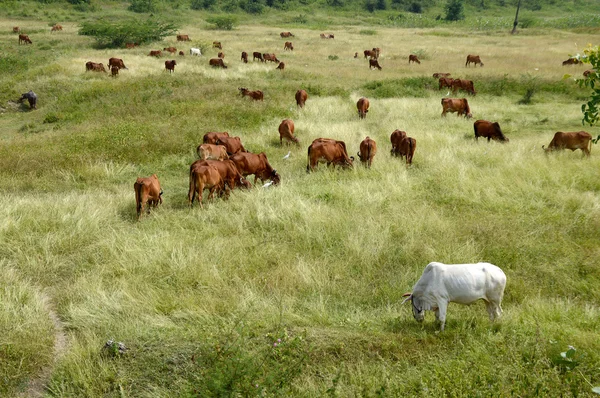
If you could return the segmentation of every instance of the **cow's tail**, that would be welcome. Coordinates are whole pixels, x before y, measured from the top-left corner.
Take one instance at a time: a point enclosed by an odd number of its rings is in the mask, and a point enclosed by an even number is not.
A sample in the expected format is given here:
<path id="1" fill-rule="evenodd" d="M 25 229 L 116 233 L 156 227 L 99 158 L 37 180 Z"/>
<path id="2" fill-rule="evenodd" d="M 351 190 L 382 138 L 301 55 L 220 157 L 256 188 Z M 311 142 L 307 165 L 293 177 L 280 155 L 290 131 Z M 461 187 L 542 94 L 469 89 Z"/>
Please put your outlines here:
<path id="1" fill-rule="evenodd" d="M 407 156 L 407 163 L 409 163 L 409 155 L 410 157 L 410 164 L 412 164 L 413 148 L 413 139 L 409 137 L 408 136 L 409 150 Z"/>
<path id="2" fill-rule="evenodd" d="M 367 144 L 367 164 L 370 168 L 371 151 L 371 147 L 372 145 L 370 141 Z"/>
<path id="3" fill-rule="evenodd" d="M 193 205 L 193 202 L 195 198 L 196 192 L 196 187 L 195 180 L 193 177 L 193 169 L 190 169 L 189 178 L 189 188 L 188 199 L 190 207 Z"/>
<path id="4" fill-rule="evenodd" d="M 306 169 L 307 173 L 310 172 L 310 157 L 312 145 L 311 144 L 308 148 L 307 155 L 307 167 Z"/>
<path id="5" fill-rule="evenodd" d="M 142 210 L 142 189 L 144 185 L 143 182 L 138 182 L 137 180 L 134 185 L 136 198 L 136 212 L 139 220 L 140 216 L 141 218 Z"/>

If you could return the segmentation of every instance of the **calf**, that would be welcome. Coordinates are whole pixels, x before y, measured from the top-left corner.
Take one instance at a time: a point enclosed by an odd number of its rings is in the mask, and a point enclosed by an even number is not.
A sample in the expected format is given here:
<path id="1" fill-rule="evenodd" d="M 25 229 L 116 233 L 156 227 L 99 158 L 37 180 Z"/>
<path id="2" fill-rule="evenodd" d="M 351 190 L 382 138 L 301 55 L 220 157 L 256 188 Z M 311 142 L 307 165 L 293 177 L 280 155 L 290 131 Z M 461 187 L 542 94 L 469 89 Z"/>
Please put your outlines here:
<path id="1" fill-rule="evenodd" d="M 170 74 L 171 73 L 174 72 L 175 66 L 177 65 L 176 60 L 169 60 L 165 61 L 165 70 L 168 70 Z"/>
<path id="2" fill-rule="evenodd" d="M 377 151 L 377 146 L 375 141 L 371 139 L 367 136 L 360 144 L 360 150 L 357 154 L 359 157 L 361 162 L 370 168 L 374 157 Z"/>
<path id="3" fill-rule="evenodd" d="M 280 34 L 281 38 L 294 37 L 294 35 L 290 32 L 281 32 Z"/>
<path id="4" fill-rule="evenodd" d="M 334 34 L 329 34 L 321 33 L 320 36 L 323 39 L 334 39 Z"/>
<path id="5" fill-rule="evenodd" d="M 14 26 L 12 31 L 14 32 L 12 33 L 19 33 L 21 32 L 20 27 L 16 26 Z"/>
<path id="6" fill-rule="evenodd" d="M 300 146 L 299 141 L 294 135 L 295 128 L 294 123 L 291 119 L 284 119 L 280 124 L 278 129 L 280 136 L 280 146 L 284 137 L 288 142 L 288 144 L 290 140 Z"/>
<path id="7" fill-rule="evenodd" d="M 590 156 L 592 141 L 592 136 L 588 132 L 582 131 L 577 132 L 556 132 L 552 140 L 548 146 L 548 148 L 542 147 L 546 153 L 556 150 L 560 150 L 569 149 L 573 151 L 580 148 L 585 156 Z"/>
<path id="8" fill-rule="evenodd" d="M 421 63 L 417 56 L 412 54 L 410 55 L 409 56 L 409 65 L 411 62 L 415 63 L 415 62 L 419 64 Z"/>
<path id="9" fill-rule="evenodd" d="M 190 51 L 190 56 L 201 56 L 201 50 L 198 48 L 190 48 L 189 53 Z"/>
<path id="10" fill-rule="evenodd" d="M 366 59 L 377 59 L 378 57 L 377 53 L 375 51 L 371 50 L 364 50 L 363 52 L 365 60 Z"/>
<path id="11" fill-rule="evenodd" d="M 86 72 L 89 71 L 103 72 L 105 73 L 107 72 L 103 64 L 101 63 L 96 63 L 91 61 L 87 61 L 89 62 L 86 62 Z"/>
<path id="12" fill-rule="evenodd" d="M 191 208 L 196 195 L 198 196 L 198 201 L 201 208 L 203 208 L 202 199 L 204 189 L 209 189 L 209 193 L 208 200 L 212 200 L 216 191 L 222 192 L 224 189 L 224 182 L 219 171 L 215 166 L 211 165 L 198 164 L 190 168 L 190 178 L 188 200 Z"/>
<path id="13" fill-rule="evenodd" d="M 197 153 L 200 159 L 205 160 L 225 160 L 229 158 L 227 152 L 227 148 L 223 145 L 206 144 L 202 144 L 197 147 Z"/>
<path id="14" fill-rule="evenodd" d="M 390 140 L 392 147 L 390 154 L 393 156 L 402 156 L 400 152 L 400 148 L 402 140 L 407 136 L 406 132 L 397 129 L 397 130 L 393 131 L 390 137 Z"/>
<path id="15" fill-rule="evenodd" d="M 223 59 L 219 58 L 213 58 L 209 60 L 209 65 L 213 67 L 220 67 L 224 69 L 227 69 L 227 66 L 224 64 Z"/>
<path id="16" fill-rule="evenodd" d="M 353 166 L 354 157 L 348 157 L 345 142 L 336 140 L 323 138 L 318 138 L 312 142 L 308 149 L 308 157 L 307 172 L 314 171 L 317 165 L 320 160 L 327 162 L 328 168 L 331 164 L 335 169 L 335 165 L 345 168 Z"/>
<path id="17" fill-rule="evenodd" d="M 119 72 L 119 68 L 118 67 L 113 65 L 110 70 L 111 70 L 111 77 L 118 77 Z"/>
<path id="18" fill-rule="evenodd" d="M 153 174 L 151 177 L 143 178 L 138 177 L 134 184 L 134 188 L 136 200 L 136 208 L 138 219 L 140 221 L 145 205 L 148 215 L 150 212 L 150 208 L 155 207 L 159 204 L 162 204 L 162 196 L 163 192 L 156 174 Z"/>
<path id="19" fill-rule="evenodd" d="M 218 58 L 223 59 L 224 59 L 224 52 L 219 52 L 218 54 Z"/>
<path id="20" fill-rule="evenodd" d="M 183 51 L 179 51 L 179 56 L 185 56 L 185 53 Z"/>
<path id="21" fill-rule="evenodd" d="M 213 41 L 213 48 L 223 49 L 222 48 L 222 47 L 221 43 L 217 41 Z"/>
<path id="22" fill-rule="evenodd" d="M 361 97 L 357 102 L 357 106 L 358 114 L 360 119 L 366 118 L 366 116 L 370 104 L 368 99 L 364 97 Z"/>
<path id="23" fill-rule="evenodd" d="M 120 69 L 128 69 L 124 64 L 123 60 L 122 59 L 114 58 L 110 58 L 108 64 L 109 67 L 116 66 Z"/>
<path id="24" fill-rule="evenodd" d="M 468 92 L 469 94 L 476 95 L 476 94 L 472 80 L 458 79 L 453 79 L 451 84 L 453 92 L 455 92 L 460 89 L 461 90 Z"/>
<path id="25" fill-rule="evenodd" d="M 32 44 L 32 42 L 29 38 L 28 35 L 24 34 L 19 34 L 19 45 L 23 43 L 26 44 Z"/>
<path id="26" fill-rule="evenodd" d="M 23 94 L 17 102 L 21 103 L 25 100 L 27 100 L 30 106 L 30 109 L 36 109 L 37 107 L 37 95 L 31 90 L 28 92 Z"/>
<path id="27" fill-rule="evenodd" d="M 247 51 L 246 53 L 245 51 L 241 53 L 241 61 L 245 62 L 243 63 L 248 63 L 248 56 Z"/>
<path id="28" fill-rule="evenodd" d="M 263 53 L 257 52 L 253 52 L 253 60 L 254 62 L 257 58 L 258 59 L 262 62 L 264 62 L 264 60 L 262 54 Z"/>
<path id="29" fill-rule="evenodd" d="M 51 33 L 57 31 L 62 31 L 63 29 L 62 25 L 56 24 L 51 28 Z"/>
<path id="30" fill-rule="evenodd" d="M 160 57 L 162 55 L 162 51 L 160 50 L 151 50 L 148 55 L 149 56 Z"/>
<path id="31" fill-rule="evenodd" d="M 178 35 L 176 36 L 177 40 L 178 41 L 191 41 L 191 40 L 188 35 Z"/>
<path id="32" fill-rule="evenodd" d="M 177 49 L 174 47 L 166 47 L 168 48 L 163 48 L 163 50 L 173 54 L 177 52 Z"/>
<path id="33" fill-rule="evenodd" d="M 228 156 L 231 156 L 240 152 L 247 152 L 243 145 L 242 145 L 240 137 L 226 137 L 220 136 L 216 141 L 216 145 L 221 145 L 225 146 Z"/>
<path id="34" fill-rule="evenodd" d="M 275 68 L 279 70 L 284 70 L 285 67 L 285 63 L 284 62 L 280 62 L 278 66 Z"/>
<path id="35" fill-rule="evenodd" d="M 484 65 L 481 61 L 479 56 L 477 55 L 468 55 L 467 57 L 465 66 L 469 66 L 471 64 L 469 63 L 474 63 L 476 68 L 477 64 L 479 64 L 482 68 Z"/>
<path id="36" fill-rule="evenodd" d="M 472 116 L 468 102 L 466 98 L 458 99 L 448 98 L 444 98 L 440 101 L 443 108 L 442 116 L 445 117 L 447 112 L 457 112 L 457 116 L 463 115 L 467 118 L 471 118 Z"/>
<path id="37" fill-rule="evenodd" d="M 289 50 L 293 51 L 294 48 L 292 42 L 285 42 L 284 47 L 284 52 L 285 50 Z"/>
<path id="38" fill-rule="evenodd" d="M 506 284 L 506 276 L 500 268 L 490 263 L 464 264 L 445 264 L 433 262 L 427 265 L 422 275 L 413 288 L 412 293 L 407 293 L 402 296 L 407 298 L 402 302 L 411 301 L 414 319 L 421 323 L 424 318 L 424 311 L 435 311 L 436 319 L 441 323 L 441 332 L 444 329 L 448 304 L 454 302 L 461 304 L 471 304 L 480 299 L 485 301 L 490 320 L 494 320 L 500 317 L 502 313 L 501 304 Z"/>
<path id="39" fill-rule="evenodd" d="M 301 89 L 297 91 L 295 95 L 296 102 L 298 107 L 303 108 L 308 97 L 308 95 L 306 91 Z"/>
<path id="40" fill-rule="evenodd" d="M 269 163 L 265 153 L 263 152 L 256 154 L 245 152 L 240 152 L 230 158 L 235 164 L 241 175 L 245 177 L 252 174 L 255 176 L 254 181 L 255 185 L 258 179 L 262 181 L 271 180 L 273 184 L 278 185 L 281 179 L 279 174 L 272 167 Z"/>
<path id="41" fill-rule="evenodd" d="M 379 64 L 377 59 L 369 59 L 369 69 L 372 70 L 373 68 L 377 68 L 378 70 L 382 70 L 382 68 Z"/>
<path id="42" fill-rule="evenodd" d="M 239 88 L 242 97 L 244 96 L 248 96 L 254 100 L 258 100 L 263 101 L 263 96 L 264 98 L 263 92 L 259 90 L 251 91 L 246 88 Z"/>
<path id="43" fill-rule="evenodd" d="M 504 143 L 510 140 L 504 136 L 497 121 L 493 123 L 485 120 L 478 120 L 474 122 L 474 130 L 476 141 L 480 137 L 486 138 L 489 143 L 491 139 L 496 140 Z"/>
<path id="44" fill-rule="evenodd" d="M 203 137 L 203 143 L 206 144 L 215 144 L 215 146 L 217 142 L 220 138 L 229 137 L 229 134 L 226 132 L 207 132 Z"/>

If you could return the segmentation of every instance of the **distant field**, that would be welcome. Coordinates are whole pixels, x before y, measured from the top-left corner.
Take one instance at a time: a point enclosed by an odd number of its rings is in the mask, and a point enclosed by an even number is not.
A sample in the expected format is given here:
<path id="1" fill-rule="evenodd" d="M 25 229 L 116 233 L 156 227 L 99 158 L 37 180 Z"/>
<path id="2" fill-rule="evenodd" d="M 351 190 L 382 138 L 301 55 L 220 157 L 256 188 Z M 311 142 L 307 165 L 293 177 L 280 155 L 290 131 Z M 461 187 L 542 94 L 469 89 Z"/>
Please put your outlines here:
<path id="1" fill-rule="evenodd" d="M 513 36 L 503 31 L 467 31 L 453 28 L 407 29 L 378 26 L 332 24 L 321 30 L 286 26 L 266 27 L 253 20 L 232 31 L 206 30 L 203 21 L 186 21 L 179 30 L 194 40 L 183 45 L 174 39 L 130 50 L 96 50 L 91 38 L 77 35 L 77 22 L 63 22 L 64 32 L 51 34 L 45 17 L 0 19 L 0 275 L 0 396 L 28 395 L 31 380 L 47 381 L 46 397 L 356 396 L 592 396 L 591 387 L 600 385 L 600 281 L 598 232 L 600 228 L 600 151 L 595 145 L 588 160 L 578 152 L 543 154 L 555 131 L 587 130 L 596 137 L 600 130 L 581 126 L 581 105 L 589 95 L 563 74 L 579 77 L 586 67 L 561 67 L 561 62 L 598 39 L 598 34 L 538 28 Z M 450 304 L 445 332 L 439 333 L 431 314 L 419 325 L 401 302 L 431 260 L 449 263 L 490 262 L 502 268 L 508 277 L 501 322 L 489 324 L 483 302 L 467 307 Z M 281 186 L 234 193 L 229 200 L 187 208 L 188 170 L 205 131 L 230 131 L 252 152 L 264 152 L 282 177 Z M 344 140 L 352 156 L 366 135 L 377 141 L 379 150 L 369 171 L 356 161 L 353 170 L 328 170 L 322 163 L 314 173 L 306 174 L 307 146 L 318 136 Z M 467 96 L 475 119 L 439 116 L 447 90 L 438 91 L 434 71 L 474 80 L 477 96 Z M 157 173 L 164 190 L 164 205 L 137 223 L 133 187 L 135 178 Z M 400 128 L 418 141 L 412 167 L 389 155 L 389 135 Z M 498 120 L 510 144 L 474 140 L 473 120 Z M 85 61 L 106 62 L 115 55 L 129 67 L 115 78 L 85 71 Z M 283 118 L 293 118 L 301 146 L 280 146 L 277 127 Z M 240 62 L 240 51 L 274 52 L 287 66 L 283 72 L 274 63 Z M 210 69 L 208 59 L 217 56 L 211 41 L 221 40 L 228 70 Z M 380 46 L 382 71 L 370 71 L 361 51 Z M 185 57 L 148 58 L 149 51 L 173 45 L 187 53 Z M 40 97 L 35 112 L 13 102 L 31 88 Z M 239 95 L 238 87 L 264 90 L 265 102 L 253 102 Z M 101 348 L 109 340 L 123 342 L 130 350 L 114 357 Z M 372 103 L 366 120 L 358 120 L 355 103 L 363 95 Z M 19 46 L 11 27 L 18 25 L 28 33 L 34 44 Z M 305 109 L 297 110 L 293 94 L 302 87 L 310 94 Z M 465 67 L 466 54 L 480 54 L 485 67 Z M 177 59 L 175 73 L 165 73 L 164 60 Z M 534 90 L 531 105 L 518 105 L 528 89 Z M 189 57 L 191 46 L 207 49 L 202 57 Z M 560 357 L 570 344 L 577 349 L 574 358 Z M 411 52 L 420 55 L 421 65 L 407 64 Z M 335 33 L 335 40 L 320 40 L 319 32 Z M 294 42 L 294 52 L 282 51 L 285 40 Z M 290 29 L 296 37 L 281 40 L 279 33 Z M 66 339 L 55 354 L 56 337 Z"/>

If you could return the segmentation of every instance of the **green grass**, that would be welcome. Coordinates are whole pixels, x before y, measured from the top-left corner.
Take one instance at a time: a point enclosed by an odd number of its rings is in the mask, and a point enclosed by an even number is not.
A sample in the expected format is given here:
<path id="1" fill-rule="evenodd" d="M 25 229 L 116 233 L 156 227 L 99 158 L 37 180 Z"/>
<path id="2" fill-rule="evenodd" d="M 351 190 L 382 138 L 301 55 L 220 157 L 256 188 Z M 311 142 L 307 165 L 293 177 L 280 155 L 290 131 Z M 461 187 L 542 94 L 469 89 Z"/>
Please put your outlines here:
<path id="1" fill-rule="evenodd" d="M 307 14 L 308 27 L 264 26 L 253 16 L 233 31 L 214 31 L 183 17 L 181 32 L 194 40 L 183 45 L 172 38 L 131 50 L 96 50 L 92 38 L 77 36 L 77 24 L 54 16 L 74 11 L 35 5 L 26 20 L 11 14 L 0 21 L 0 33 L 23 24 L 35 44 L 18 47 L 16 35 L 0 34 L 7 61 L 0 61 L 0 187 L 0 276 L 0 395 L 13 397 L 52 362 L 54 331 L 44 300 L 49 299 L 63 324 L 67 339 L 66 351 L 53 366 L 46 397 L 280 396 L 590 396 L 600 368 L 600 279 L 598 233 L 600 229 L 600 156 L 595 145 L 588 160 L 578 152 L 544 154 L 540 146 L 549 143 L 555 131 L 582 130 L 580 106 L 588 93 L 562 75 L 581 73 L 585 68 L 560 66 L 565 57 L 598 38 L 592 33 L 549 29 L 541 17 L 527 34 L 515 36 L 455 28 L 407 29 L 379 25 L 366 35 L 363 14 L 351 25 L 344 15 Z M 502 321 L 490 325 L 482 303 L 467 307 L 450 304 L 445 332 L 439 334 L 430 313 L 422 325 L 414 321 L 409 307 L 399 304 L 431 260 L 452 263 L 488 261 L 500 266 L 508 276 Z M 282 177 L 281 187 L 235 192 L 228 201 L 216 200 L 202 208 L 187 208 L 188 170 L 204 132 L 230 131 L 252 152 L 265 152 Z M 498 121 L 511 143 L 474 142 L 472 121 L 450 115 L 443 119 L 434 71 L 474 80 L 478 95 L 468 97 L 475 119 Z M 306 174 L 306 147 L 316 137 L 342 138 L 353 156 L 366 135 L 376 140 L 379 148 L 372 169 L 329 170 L 321 163 L 315 173 Z M 218 51 L 209 47 L 203 57 L 178 57 L 174 74 L 164 73 L 164 60 L 147 57 L 148 51 L 172 45 L 184 50 L 215 40 L 223 42 L 227 70 L 210 69 L 208 62 Z M 137 223 L 133 189 L 135 178 L 157 173 L 164 191 L 164 204 Z M 389 156 L 389 134 L 399 128 L 418 140 L 413 167 Z M 111 55 L 123 58 L 128 68 L 115 79 L 85 71 L 85 61 L 106 62 Z M 239 63 L 240 51 L 273 52 L 287 64 L 284 72 L 259 62 Z M 280 147 L 277 127 L 283 118 L 293 118 L 301 146 Z M 365 60 L 352 55 L 380 46 L 382 71 L 370 71 Z M 13 103 L 29 88 L 39 95 L 37 111 Z M 124 356 L 107 356 L 101 349 L 110 338 L 130 348 Z M 256 103 L 239 95 L 238 87 L 264 90 L 265 101 Z M 371 107 L 366 120 L 358 120 L 355 103 L 362 96 L 370 97 Z M 297 110 L 293 94 L 302 87 L 310 94 L 304 110 Z M 294 52 L 284 52 L 280 31 L 293 31 Z M 567 369 L 560 353 L 575 345 L 574 370 Z M 465 68 L 465 56 L 478 53 L 486 66 Z M 97 15 L 124 15 L 124 10 L 104 4 Z M 334 35 L 336 40 L 320 40 L 317 19 Z M 408 54 L 423 50 L 422 65 L 408 65 Z M 64 32 L 50 35 L 47 19 L 62 23 Z M 517 104 L 531 86 L 536 89 L 530 105 Z"/>

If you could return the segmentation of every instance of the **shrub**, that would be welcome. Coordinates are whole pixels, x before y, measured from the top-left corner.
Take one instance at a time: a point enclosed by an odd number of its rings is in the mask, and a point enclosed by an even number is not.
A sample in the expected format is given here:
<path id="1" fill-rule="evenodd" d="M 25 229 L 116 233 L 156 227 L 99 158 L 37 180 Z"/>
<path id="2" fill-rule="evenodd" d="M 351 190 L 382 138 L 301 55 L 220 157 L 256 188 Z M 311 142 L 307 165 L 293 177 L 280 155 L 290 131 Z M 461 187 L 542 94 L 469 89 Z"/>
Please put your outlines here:
<path id="1" fill-rule="evenodd" d="M 528 28 L 534 26 L 536 22 L 535 18 L 527 16 L 519 18 L 518 23 L 519 24 L 521 28 Z"/>
<path id="2" fill-rule="evenodd" d="M 368 29 L 363 29 L 365 30 L 360 30 L 359 33 L 361 35 L 376 35 L 377 33 L 377 31 L 376 30 Z"/>
<path id="3" fill-rule="evenodd" d="M 237 23 L 237 17 L 229 15 L 223 15 L 221 16 L 215 16 L 207 18 L 206 21 L 211 24 L 215 25 L 215 29 L 222 30 L 233 30 L 233 29 Z"/>
<path id="4" fill-rule="evenodd" d="M 340 58 L 336 55 L 329 55 L 328 58 L 330 60 L 335 61 L 333 60 L 337 60 Z"/>
<path id="5" fill-rule="evenodd" d="M 423 11 L 421 4 L 416 2 L 412 2 L 406 10 L 412 13 L 422 13 Z"/>
<path id="6" fill-rule="evenodd" d="M 129 5 L 128 10 L 139 13 L 150 12 L 156 11 L 155 10 L 155 0 L 131 0 L 130 7 Z"/>
<path id="7" fill-rule="evenodd" d="M 445 9 L 446 13 L 445 20 L 450 21 L 456 21 L 464 19 L 464 6 L 462 0 L 448 0 L 447 5 L 446 3 Z"/>
<path id="8" fill-rule="evenodd" d="M 240 7 L 246 12 L 250 14 L 261 14 L 264 10 L 264 5 L 258 0 L 245 0 L 240 3 Z"/>
<path id="9" fill-rule="evenodd" d="M 196 10 L 207 9 L 211 9 L 215 6 L 216 2 L 216 0 L 192 0 L 190 6 L 190 8 Z"/>
<path id="10" fill-rule="evenodd" d="M 111 23 L 106 21 L 88 22 L 84 22 L 79 31 L 79 35 L 91 36 L 96 39 L 98 47 L 103 48 L 119 48 L 124 47 L 125 43 L 132 42 L 140 44 L 152 42 L 161 40 L 167 36 L 176 34 L 177 28 L 174 24 L 158 21 L 152 18 L 150 18 L 145 21 L 135 20 L 126 20 L 116 23 Z"/>

